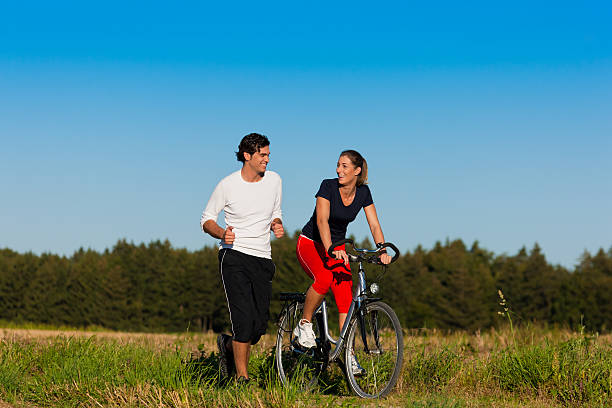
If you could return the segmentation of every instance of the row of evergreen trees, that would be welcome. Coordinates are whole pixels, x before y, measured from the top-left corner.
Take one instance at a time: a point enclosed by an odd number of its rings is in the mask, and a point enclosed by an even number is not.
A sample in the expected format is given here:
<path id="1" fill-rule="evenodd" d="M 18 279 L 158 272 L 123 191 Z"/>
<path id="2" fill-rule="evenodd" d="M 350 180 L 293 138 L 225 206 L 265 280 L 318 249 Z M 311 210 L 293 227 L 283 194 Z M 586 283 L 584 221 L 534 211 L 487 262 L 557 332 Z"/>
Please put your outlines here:
<path id="1" fill-rule="evenodd" d="M 40 256 L 29 253 L 21 254 L 8 249 L 0 250 L 0 319 L 18 322 L 30 322 L 83 327 L 94 325 L 123 331 L 227 330 L 229 324 L 226 301 L 218 271 L 217 249 L 208 247 L 195 251 L 173 248 L 168 241 L 137 245 L 122 240 L 104 253 L 81 249 L 69 258 L 46 253 Z M 523 248 L 515 256 L 495 255 L 475 243 L 468 249 L 461 240 L 437 244 L 430 251 L 420 247 L 410 253 L 406 253 L 379 278 L 383 298 L 395 309 L 405 328 L 477 329 L 494 326 L 500 322 L 498 289 L 503 292 L 515 320 L 534 321 L 576 328 L 583 324 L 590 330 L 607 331 L 612 327 L 612 248 L 607 252 L 600 250 L 594 255 L 585 253 L 574 271 L 549 264 L 537 245 L 529 251 Z M 295 256 L 296 235 L 273 241 L 273 257 L 277 267 L 273 285 L 273 299 L 277 299 L 279 292 L 305 290 L 311 282 L 301 268 Z M 368 274 L 372 281 L 382 273 L 381 267 L 369 266 Z M 273 300 L 271 308 L 271 325 L 281 306 L 279 300 Z"/>

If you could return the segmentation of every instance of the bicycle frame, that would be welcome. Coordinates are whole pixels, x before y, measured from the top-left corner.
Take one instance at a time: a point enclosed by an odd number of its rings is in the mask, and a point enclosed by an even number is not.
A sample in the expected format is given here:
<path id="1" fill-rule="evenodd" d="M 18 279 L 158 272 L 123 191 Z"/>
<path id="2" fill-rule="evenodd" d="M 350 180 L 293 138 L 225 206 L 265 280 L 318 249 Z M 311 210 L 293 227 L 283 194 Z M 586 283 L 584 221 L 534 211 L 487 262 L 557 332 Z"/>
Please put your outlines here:
<path id="1" fill-rule="evenodd" d="M 338 339 L 334 339 L 329 332 L 327 307 L 324 299 L 321 305 L 316 309 L 315 314 L 321 311 L 323 319 L 323 332 L 324 330 L 326 340 L 335 345 L 334 351 L 330 353 L 328 361 L 331 363 L 338 358 L 342 350 L 349 325 L 356 311 L 360 309 L 363 302 L 367 299 L 366 290 L 365 270 L 364 269 L 361 261 L 359 261 L 359 269 L 358 273 L 359 279 L 359 283 L 354 292 L 352 301 Z"/>
<path id="2" fill-rule="evenodd" d="M 285 387 L 297 376 L 298 386 L 309 388 L 315 385 L 319 376 L 333 362 L 339 364 L 346 375 L 349 387 L 354 393 L 363 398 L 378 398 L 387 395 L 395 385 L 401 373 L 403 341 L 400 322 L 392 308 L 377 297 L 368 294 L 364 263 L 383 265 L 383 260 L 380 256 L 387 246 L 396 252 L 389 262 L 385 259 L 384 265 L 392 263 L 398 259 L 399 252 L 393 243 L 379 243 L 376 250 L 355 247 L 351 238 L 333 243 L 327 252 L 330 258 L 337 258 L 331 248 L 336 248 L 345 243 L 351 244 L 353 253 L 345 252 L 350 262 L 358 264 L 358 281 L 355 286 L 350 305 L 337 339 L 330 335 L 327 306 L 324 299 L 315 310 L 311 320 L 315 330 L 316 344 L 311 347 L 303 347 L 299 341 L 299 335 L 294 328 L 298 325 L 306 302 L 306 293 L 298 292 L 281 292 L 280 299 L 286 301 L 279 316 L 279 329 L 276 342 L 275 359 L 281 381 Z M 359 366 L 359 360 L 365 361 L 371 372 Z M 390 375 L 378 376 L 379 368 Z"/>

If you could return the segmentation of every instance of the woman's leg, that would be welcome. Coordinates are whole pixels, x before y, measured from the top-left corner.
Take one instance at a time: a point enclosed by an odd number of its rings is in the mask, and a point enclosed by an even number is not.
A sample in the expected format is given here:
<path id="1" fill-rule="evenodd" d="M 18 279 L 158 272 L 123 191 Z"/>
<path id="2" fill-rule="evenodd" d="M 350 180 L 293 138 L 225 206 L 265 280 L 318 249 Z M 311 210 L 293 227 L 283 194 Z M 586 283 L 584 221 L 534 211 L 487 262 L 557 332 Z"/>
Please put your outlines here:
<path id="1" fill-rule="evenodd" d="M 347 316 L 347 313 L 339 313 L 339 328 L 340 332 L 341 332 Z"/>
<path id="2" fill-rule="evenodd" d="M 341 264 L 336 267 L 333 273 L 334 279 L 331 285 L 331 289 L 335 298 L 339 313 L 339 330 L 341 331 L 346 320 L 349 308 L 352 301 L 352 275 L 349 265 Z"/>
<path id="3" fill-rule="evenodd" d="M 313 289 L 312 284 L 306 293 L 306 297 L 303 312 L 303 320 L 307 320 L 308 322 L 312 322 L 312 317 L 314 312 L 324 299 L 325 295 L 320 295 L 317 291 Z"/>
<path id="4" fill-rule="evenodd" d="M 331 272 L 325 268 L 324 250 L 322 244 L 316 243 L 308 238 L 300 236 L 297 243 L 296 254 L 299 262 L 306 274 L 314 280 L 314 281 L 307 291 L 303 312 L 303 319 L 312 322 L 312 317 L 316 309 L 322 302 L 332 282 L 332 276 Z"/>

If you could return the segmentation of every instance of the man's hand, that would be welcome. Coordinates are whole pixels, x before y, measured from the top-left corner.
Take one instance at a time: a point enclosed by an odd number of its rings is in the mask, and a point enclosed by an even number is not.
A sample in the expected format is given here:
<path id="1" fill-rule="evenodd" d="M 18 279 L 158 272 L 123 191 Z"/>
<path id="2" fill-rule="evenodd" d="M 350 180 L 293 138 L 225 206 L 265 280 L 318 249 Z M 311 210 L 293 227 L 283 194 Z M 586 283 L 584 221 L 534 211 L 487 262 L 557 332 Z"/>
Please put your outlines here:
<path id="1" fill-rule="evenodd" d="M 276 220 L 273 220 L 271 224 L 271 228 L 270 228 L 273 232 L 276 238 L 280 238 L 284 236 L 284 228 L 282 224 L 283 223 Z"/>
<path id="2" fill-rule="evenodd" d="M 234 227 L 232 226 L 228 226 L 224 231 L 222 239 L 222 242 L 228 245 L 234 244 L 233 243 L 235 239 L 235 233 L 232 231 Z"/>

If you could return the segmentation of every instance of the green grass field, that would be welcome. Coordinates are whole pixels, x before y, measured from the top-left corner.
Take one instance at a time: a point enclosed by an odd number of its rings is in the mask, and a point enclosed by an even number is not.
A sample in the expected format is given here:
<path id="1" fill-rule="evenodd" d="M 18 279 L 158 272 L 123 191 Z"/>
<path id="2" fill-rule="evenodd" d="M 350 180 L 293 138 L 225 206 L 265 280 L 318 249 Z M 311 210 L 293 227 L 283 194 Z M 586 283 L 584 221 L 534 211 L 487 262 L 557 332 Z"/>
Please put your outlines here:
<path id="1" fill-rule="evenodd" d="M 0 407 L 47 406 L 213 407 L 224 406 L 256 407 L 369 406 L 414 407 L 528 407 L 574 406 L 612 407 L 612 337 L 586 334 L 534 326 L 487 331 L 480 333 L 441 333 L 434 330 L 406 332 L 403 374 L 394 392 L 383 401 L 366 401 L 350 395 L 343 377 L 337 366 L 332 371 L 332 384 L 328 389 L 307 393 L 280 386 L 274 372 L 271 354 L 274 338 L 269 334 L 254 348 L 249 369 L 255 383 L 243 388 L 222 384 L 218 377 L 214 334 L 137 334 L 97 331 L 53 330 L 31 326 L 20 328 L 14 326 L 0 330 Z"/>

